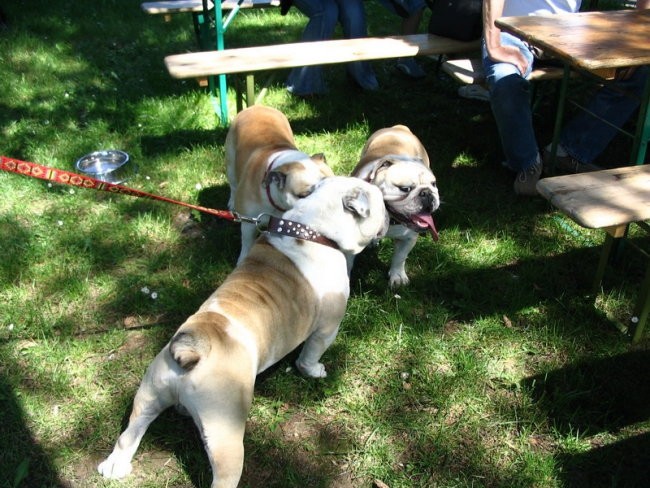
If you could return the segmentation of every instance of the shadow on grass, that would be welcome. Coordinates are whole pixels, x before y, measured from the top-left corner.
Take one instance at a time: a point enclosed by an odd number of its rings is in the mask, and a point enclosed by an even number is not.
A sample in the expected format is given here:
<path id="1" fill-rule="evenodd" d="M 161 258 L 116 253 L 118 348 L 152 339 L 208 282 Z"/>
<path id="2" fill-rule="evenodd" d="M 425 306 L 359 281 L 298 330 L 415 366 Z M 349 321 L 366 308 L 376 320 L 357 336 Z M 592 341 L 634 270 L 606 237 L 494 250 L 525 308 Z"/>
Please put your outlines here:
<path id="1" fill-rule="evenodd" d="M 587 360 L 556 370 L 528 378 L 523 382 L 540 408 L 544 410 L 558 430 L 564 435 L 583 433 L 591 435 L 602 432 L 614 432 L 631 425 L 650 419 L 650 351 L 641 350 L 602 359 Z"/>
<path id="2" fill-rule="evenodd" d="M 564 436 L 609 433 L 618 434 L 623 428 L 632 431 L 631 435 L 623 435 L 623 439 L 608 445 L 595 445 L 588 451 L 579 453 L 567 452 L 557 455 L 563 486 L 572 487 L 637 487 L 646 486 L 650 476 L 650 435 L 646 432 L 635 435 L 633 426 L 650 420 L 650 350 L 640 350 L 601 359 L 587 360 L 525 379 L 523 384 L 530 393 L 539 409 L 545 412 L 556 429 Z"/>
<path id="3" fill-rule="evenodd" d="M 43 450 L 26 425 L 25 416 L 15 395 L 13 386 L 6 382 L 2 374 L 0 374 L 0 412 L 2 412 L 2 422 L 0 422 L 0 471 L 4 480 L 3 485 L 11 488 L 45 486 L 55 488 L 66 488 L 70 485 L 60 480 L 50 460 L 50 455 Z"/>
<path id="4" fill-rule="evenodd" d="M 561 454 L 556 458 L 561 468 L 562 487 L 606 488 L 614 487 L 631 488 L 640 488 L 648 485 L 650 478 L 650 433 L 644 433 L 601 447 L 596 447 L 587 452 L 578 454 Z"/>

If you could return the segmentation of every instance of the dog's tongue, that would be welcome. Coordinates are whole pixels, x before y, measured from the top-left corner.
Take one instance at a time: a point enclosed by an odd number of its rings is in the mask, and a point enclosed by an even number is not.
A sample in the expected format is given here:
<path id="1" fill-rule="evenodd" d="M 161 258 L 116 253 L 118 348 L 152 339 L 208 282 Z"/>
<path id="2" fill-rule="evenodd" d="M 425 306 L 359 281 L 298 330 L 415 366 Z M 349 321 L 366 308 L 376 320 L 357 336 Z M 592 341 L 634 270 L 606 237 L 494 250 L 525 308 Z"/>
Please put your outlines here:
<path id="1" fill-rule="evenodd" d="M 428 228 L 433 238 L 436 242 L 439 238 L 438 233 L 436 228 L 432 216 L 429 214 L 423 213 L 412 216 L 412 221 L 421 228 Z"/>

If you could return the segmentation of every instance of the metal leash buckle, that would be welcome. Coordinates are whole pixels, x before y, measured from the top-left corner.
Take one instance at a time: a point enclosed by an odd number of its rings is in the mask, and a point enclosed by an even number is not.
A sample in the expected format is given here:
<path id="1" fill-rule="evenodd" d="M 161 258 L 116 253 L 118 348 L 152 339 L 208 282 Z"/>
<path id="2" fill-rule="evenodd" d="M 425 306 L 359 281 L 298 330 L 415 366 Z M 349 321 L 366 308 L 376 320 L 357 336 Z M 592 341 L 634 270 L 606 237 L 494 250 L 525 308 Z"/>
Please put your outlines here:
<path id="1" fill-rule="evenodd" d="M 265 231 L 268 227 L 269 220 L 271 216 L 270 214 L 266 213 L 261 213 L 256 217 L 252 217 L 244 216 L 233 211 L 234 218 L 234 222 L 241 223 L 253 223 L 260 232 Z M 265 216 L 270 217 L 261 221 Z"/>

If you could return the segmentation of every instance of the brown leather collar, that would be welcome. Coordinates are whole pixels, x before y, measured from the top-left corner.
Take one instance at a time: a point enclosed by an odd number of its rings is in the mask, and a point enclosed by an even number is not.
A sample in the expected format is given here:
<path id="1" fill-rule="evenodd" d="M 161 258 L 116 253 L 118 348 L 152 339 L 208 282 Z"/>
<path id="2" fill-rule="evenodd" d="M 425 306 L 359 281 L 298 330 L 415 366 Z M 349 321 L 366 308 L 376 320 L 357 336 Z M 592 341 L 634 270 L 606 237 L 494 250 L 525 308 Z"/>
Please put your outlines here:
<path id="1" fill-rule="evenodd" d="M 268 180 L 268 174 L 270 173 L 273 166 L 276 160 L 273 160 L 268 167 L 264 178 L 265 182 L 265 188 L 267 197 L 272 206 L 278 211 L 283 212 L 287 210 L 282 208 L 278 205 L 276 203 L 273 199 L 271 193 L 271 186 Z"/>
<path id="2" fill-rule="evenodd" d="M 284 213 L 287 209 L 280 207 L 273 199 L 271 193 L 271 187 L 270 183 L 268 179 L 269 175 L 278 161 L 279 161 L 288 153 L 298 153 L 303 154 L 296 149 L 285 149 L 277 152 L 267 166 L 267 168 L 264 177 L 264 184 L 267 197 L 271 205 L 277 210 Z"/>
<path id="3" fill-rule="evenodd" d="M 337 250 L 340 250 L 338 244 L 332 240 L 310 228 L 308 225 L 284 219 L 271 216 L 268 223 L 267 232 L 275 234 L 283 235 L 310 241 L 330 247 Z"/>

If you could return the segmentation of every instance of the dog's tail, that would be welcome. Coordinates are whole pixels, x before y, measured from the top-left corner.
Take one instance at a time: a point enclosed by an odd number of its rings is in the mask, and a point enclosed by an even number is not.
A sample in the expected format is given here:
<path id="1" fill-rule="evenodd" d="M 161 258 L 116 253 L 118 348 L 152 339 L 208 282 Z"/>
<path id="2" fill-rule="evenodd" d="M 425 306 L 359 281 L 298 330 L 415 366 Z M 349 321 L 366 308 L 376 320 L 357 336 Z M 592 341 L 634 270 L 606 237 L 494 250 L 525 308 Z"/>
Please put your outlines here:
<path id="1" fill-rule="evenodd" d="M 201 359 L 207 357 L 211 350 L 211 345 L 215 335 L 221 336 L 225 334 L 224 327 L 227 323 L 227 319 L 223 315 L 212 312 L 201 312 L 190 317 L 180 328 L 171 340 L 169 348 L 173 359 L 184 369 L 189 371 L 195 367 Z"/>

